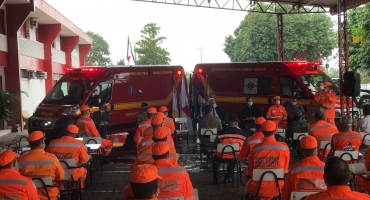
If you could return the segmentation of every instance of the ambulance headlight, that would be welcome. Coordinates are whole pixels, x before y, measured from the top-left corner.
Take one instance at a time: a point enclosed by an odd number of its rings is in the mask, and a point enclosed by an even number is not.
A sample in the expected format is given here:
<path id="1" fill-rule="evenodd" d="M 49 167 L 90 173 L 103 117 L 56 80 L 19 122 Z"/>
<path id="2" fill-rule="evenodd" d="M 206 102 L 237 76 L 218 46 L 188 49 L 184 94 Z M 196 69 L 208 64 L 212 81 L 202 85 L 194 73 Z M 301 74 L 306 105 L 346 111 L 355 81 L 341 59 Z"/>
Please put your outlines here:
<path id="1" fill-rule="evenodd" d="M 64 110 L 62 114 L 63 115 L 78 115 L 79 107 L 78 105 L 70 107 L 69 107 Z"/>

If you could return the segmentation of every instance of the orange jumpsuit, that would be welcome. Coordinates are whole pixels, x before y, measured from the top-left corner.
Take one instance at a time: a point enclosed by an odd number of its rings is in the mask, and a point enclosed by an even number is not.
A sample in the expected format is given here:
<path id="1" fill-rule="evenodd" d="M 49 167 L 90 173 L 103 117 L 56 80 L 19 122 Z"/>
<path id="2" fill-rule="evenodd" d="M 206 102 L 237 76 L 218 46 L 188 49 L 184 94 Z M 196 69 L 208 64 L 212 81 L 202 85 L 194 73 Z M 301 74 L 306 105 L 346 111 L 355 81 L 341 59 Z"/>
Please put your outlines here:
<path id="1" fill-rule="evenodd" d="M 339 200 L 341 199 L 346 200 L 366 200 L 370 199 L 370 196 L 367 194 L 351 191 L 350 187 L 346 186 L 328 186 L 327 190 L 314 194 L 307 196 L 306 200 L 328 200 L 326 199 Z"/>
<path id="2" fill-rule="evenodd" d="M 304 192 L 315 191 L 326 190 L 326 185 L 323 178 L 324 170 L 325 163 L 319 160 L 318 156 L 311 156 L 305 158 L 291 167 L 286 177 L 282 191 L 282 200 L 290 200 L 291 192 L 295 191 Z"/>
<path id="3" fill-rule="evenodd" d="M 151 119 L 146 119 L 146 120 L 140 123 L 136 131 L 134 136 L 134 140 L 135 144 L 139 144 L 142 138 L 143 139 L 145 137 L 144 134 L 144 132 L 146 129 L 151 127 Z"/>
<path id="4" fill-rule="evenodd" d="M 5 169 L 0 170 L 0 199 L 21 200 L 39 200 L 38 194 L 33 182 L 30 178 L 23 176 L 17 171 L 13 169 L 9 169 L 5 168 Z"/>
<path id="5" fill-rule="evenodd" d="M 276 141 L 274 137 L 267 137 L 260 143 L 255 145 L 249 157 L 249 163 L 248 174 L 253 174 L 253 169 L 275 169 L 282 168 L 285 172 L 288 170 L 290 158 L 290 152 L 289 148 L 285 143 Z M 276 185 L 275 181 L 263 181 L 260 188 L 259 192 L 258 197 L 262 197 L 266 199 L 271 199 L 279 194 Z M 246 187 L 246 192 L 254 196 L 256 194 L 259 183 L 259 181 L 255 181 L 252 179 L 250 179 Z M 280 189 L 280 191 L 284 183 L 283 179 L 278 181 Z"/>
<path id="6" fill-rule="evenodd" d="M 356 186 L 361 188 L 362 190 L 366 191 L 370 191 L 370 178 L 369 176 L 364 174 L 365 175 L 357 176 L 356 175 L 355 182 Z M 365 169 L 368 171 L 370 171 L 370 145 L 367 150 L 365 159 L 364 164 Z"/>
<path id="7" fill-rule="evenodd" d="M 53 154 L 48 153 L 41 149 L 35 149 L 24 155 L 18 158 L 19 166 L 19 170 L 20 174 L 33 178 L 42 177 L 46 177 L 51 176 L 52 180 L 54 181 L 58 181 L 64 178 L 64 170 L 60 164 L 56 156 Z M 59 191 L 57 187 L 48 187 L 48 193 L 51 199 L 54 200 L 59 197 Z M 41 200 L 46 200 L 47 198 L 44 188 L 40 188 L 36 190 L 38 191 L 38 195 Z M 54 185 L 59 185 L 57 184 L 54 182 Z"/>
<path id="8" fill-rule="evenodd" d="M 146 136 L 146 137 L 141 140 L 141 141 L 137 146 L 137 151 L 139 151 L 144 148 L 150 147 L 155 143 L 152 138 L 152 136 Z M 172 138 L 167 138 L 167 141 L 166 141 L 170 148 L 170 149 L 174 149 L 176 151 L 174 144 L 174 142 Z"/>
<path id="9" fill-rule="evenodd" d="M 158 171 L 158 175 L 163 178 L 159 181 L 159 186 L 160 192 L 157 198 L 162 198 L 177 197 L 181 196 L 187 199 L 192 197 L 194 192 L 192 184 L 189 175 L 184 167 L 176 165 L 170 164 L 169 160 L 165 159 L 156 160 L 153 164 L 157 167 Z M 128 184 L 123 191 L 124 199 L 133 199 L 133 194 L 130 186 Z"/>
<path id="10" fill-rule="evenodd" d="M 83 115 L 77 120 L 77 121 L 75 125 L 79 128 L 79 131 L 84 132 L 89 132 L 91 133 L 93 137 L 100 137 L 100 135 L 93 121 L 89 116 Z M 105 156 L 109 155 L 113 147 L 112 141 L 105 139 L 102 138 L 102 141 L 101 148 L 104 149 L 103 154 Z"/>
<path id="11" fill-rule="evenodd" d="M 315 101 L 316 102 L 318 102 L 318 104 L 322 104 L 327 109 L 326 112 L 327 122 L 331 123 L 331 124 L 335 125 L 335 120 L 334 122 L 335 114 L 335 109 L 336 97 L 336 93 L 332 92 L 333 91 L 326 92 L 322 91 L 324 92 L 321 92 L 320 96 L 318 97 L 315 96 Z M 316 98 L 320 98 L 318 99 L 316 99 Z"/>
<path id="12" fill-rule="evenodd" d="M 135 162 L 132 166 L 131 164 L 131 169 L 135 166 L 145 164 L 152 164 L 154 163 L 154 159 L 152 157 L 152 147 L 155 143 L 153 145 L 147 148 L 145 148 L 138 152 L 137 156 L 136 157 Z M 177 152 L 172 149 L 170 149 L 170 157 L 169 159 L 170 163 L 174 165 L 178 165 L 177 160 Z"/>
<path id="13" fill-rule="evenodd" d="M 285 121 L 287 118 L 287 113 L 284 107 L 285 106 L 279 105 L 272 105 L 269 109 L 267 113 L 266 118 L 269 119 L 271 117 L 277 117 L 275 118 L 270 120 L 275 122 L 278 127 L 279 125 L 279 123 L 283 120 Z"/>
<path id="14" fill-rule="evenodd" d="M 164 126 L 168 127 L 170 130 L 172 135 L 175 131 L 175 126 L 173 118 L 167 117 L 164 119 Z"/>
<path id="15" fill-rule="evenodd" d="M 338 133 L 337 127 L 323 120 L 320 120 L 318 121 L 310 126 L 309 125 L 308 131 L 309 135 L 310 135 L 316 138 L 318 144 L 318 148 L 320 149 L 320 142 L 323 141 L 331 141 L 333 135 Z M 324 153 L 324 150 L 320 150 L 318 152 L 318 156 L 321 160 L 325 161 L 330 150 L 326 150 Z M 324 160 L 323 158 L 324 156 Z"/>
<path id="16" fill-rule="evenodd" d="M 360 147 L 362 143 L 362 137 L 360 133 L 358 132 L 353 131 L 349 132 L 341 132 L 337 134 L 333 135 L 331 145 L 332 143 L 332 150 L 351 151 L 359 151 Z M 352 161 L 347 161 L 348 164 L 352 164 Z M 357 163 L 357 160 L 354 160 L 353 164 Z"/>
<path id="17" fill-rule="evenodd" d="M 143 137 L 152 136 L 153 134 L 153 129 L 154 128 L 150 127 L 146 129 L 145 130 L 143 133 Z M 168 133 L 167 136 L 167 138 L 172 138 L 171 130 L 167 127 L 165 127 Z"/>
<path id="18" fill-rule="evenodd" d="M 52 153 L 56 155 L 58 159 L 70 159 L 74 158 L 76 161 L 76 163 L 84 164 L 88 162 L 88 155 L 86 149 L 81 141 L 77 140 L 76 141 L 73 137 L 67 136 L 62 136 L 60 139 L 56 139 L 51 141 L 46 151 Z M 81 181 L 81 188 L 83 188 L 83 184 L 86 178 L 87 172 L 86 168 L 82 167 L 78 168 L 74 168 L 72 174 L 73 180 L 77 180 L 80 179 Z"/>
<path id="19" fill-rule="evenodd" d="M 262 132 L 255 132 L 252 136 L 248 138 L 245 144 L 242 148 L 239 155 L 239 160 L 243 161 L 247 161 L 250 153 L 255 145 L 262 142 L 264 138 L 264 136 Z M 248 178 L 248 165 L 244 170 L 244 174 L 246 177 L 247 180 Z"/>

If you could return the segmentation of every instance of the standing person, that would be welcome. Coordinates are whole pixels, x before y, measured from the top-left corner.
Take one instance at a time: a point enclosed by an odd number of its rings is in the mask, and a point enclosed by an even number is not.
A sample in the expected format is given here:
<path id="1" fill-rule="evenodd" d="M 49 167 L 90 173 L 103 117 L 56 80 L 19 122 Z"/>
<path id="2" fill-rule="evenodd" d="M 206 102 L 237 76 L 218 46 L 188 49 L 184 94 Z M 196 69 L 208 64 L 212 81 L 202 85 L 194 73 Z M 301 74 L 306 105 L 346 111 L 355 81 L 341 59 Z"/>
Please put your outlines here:
<path id="1" fill-rule="evenodd" d="M 80 164 L 86 164 L 88 161 L 88 154 L 84 145 L 81 141 L 75 139 L 79 131 L 77 126 L 73 125 L 68 125 L 63 136 L 59 139 L 55 139 L 50 142 L 46 151 L 50 153 L 55 154 L 58 159 L 75 159 L 76 163 Z M 87 172 L 86 168 L 82 166 L 80 167 L 73 168 L 72 176 L 74 181 L 80 179 L 81 183 L 81 188 L 84 188 L 84 182 L 86 178 Z"/>
<path id="2" fill-rule="evenodd" d="M 31 178 L 21 175 L 18 171 L 19 167 L 19 163 L 17 162 L 18 154 L 16 154 L 10 150 L 6 150 L 0 154 L 0 199 L 7 199 L 11 200 L 15 199 L 20 200 L 37 200 L 41 199 L 38 196 L 37 191 Z"/>
<path id="3" fill-rule="evenodd" d="M 145 165 L 140 165 L 133 168 L 130 173 L 130 186 L 134 196 L 134 200 L 157 200 L 160 191 L 159 188 L 159 182 L 162 178 L 158 175 L 158 171 L 156 167 L 154 165 L 148 164 L 143 164 Z"/>
<path id="4" fill-rule="evenodd" d="M 359 119 L 357 130 L 359 132 L 363 132 L 370 133 L 370 105 L 368 104 L 363 107 L 363 112 L 364 118 L 360 120 Z"/>
<path id="5" fill-rule="evenodd" d="M 317 142 L 315 138 L 311 136 L 305 136 L 300 140 L 301 152 L 304 158 L 304 159 L 297 163 L 292 165 L 285 179 L 284 185 L 282 189 L 282 200 L 290 200 L 291 192 L 296 191 L 301 192 L 326 190 L 326 186 L 323 178 L 324 170 L 325 163 L 319 160 L 317 156 Z"/>
<path id="6" fill-rule="evenodd" d="M 213 115 L 213 108 L 209 105 L 207 105 L 204 107 L 205 115 L 199 119 L 199 123 L 198 138 L 197 140 L 199 140 L 200 137 L 201 139 L 201 129 L 206 128 L 217 128 L 217 131 L 220 131 L 222 128 L 221 120 Z"/>
<path id="7" fill-rule="evenodd" d="M 280 96 L 275 96 L 274 99 L 274 105 L 270 106 L 270 107 L 267 113 L 266 118 L 267 120 L 271 120 L 271 121 L 275 122 L 276 126 L 279 127 L 280 127 L 281 122 L 285 122 L 287 118 L 287 113 L 284 107 L 284 106 L 281 105 L 281 101 Z"/>
<path id="8" fill-rule="evenodd" d="M 84 106 L 82 106 L 80 110 L 81 110 L 82 114 L 75 124 L 79 129 L 80 132 L 90 132 L 92 135 L 92 137 L 100 137 L 100 135 L 95 125 L 93 120 L 90 117 L 90 108 L 86 105 Z M 109 155 L 113 147 L 112 141 L 105 139 L 102 138 L 102 143 L 100 147 L 103 151 L 102 153 L 104 157 L 103 162 L 105 163 L 109 163 L 110 161 L 105 157 Z"/>
<path id="9" fill-rule="evenodd" d="M 209 98 L 208 103 L 213 109 L 213 115 L 216 117 L 220 118 L 221 122 L 223 126 L 226 125 L 226 122 L 228 118 L 228 112 L 222 108 L 223 107 L 217 105 L 214 99 L 215 98 Z"/>
<path id="10" fill-rule="evenodd" d="M 110 123 L 110 114 L 107 110 L 107 105 L 105 104 L 101 104 L 99 107 L 99 111 L 94 113 L 92 118 L 96 127 L 97 130 L 99 130 L 100 135 L 102 138 L 106 138 L 108 131 L 108 126 Z"/>
<path id="11" fill-rule="evenodd" d="M 231 182 L 233 177 L 231 173 L 234 168 L 234 162 L 235 158 L 234 155 L 227 154 L 223 154 L 217 150 L 217 145 L 220 144 L 238 143 L 239 145 L 239 149 L 234 149 L 237 157 L 239 153 L 239 152 L 244 144 L 248 136 L 247 135 L 244 131 L 239 128 L 238 127 L 239 118 L 234 114 L 233 114 L 228 117 L 228 127 L 219 131 L 215 140 L 213 144 L 213 149 L 215 149 L 215 155 L 212 160 L 213 164 L 213 182 L 214 184 L 218 184 L 218 178 L 217 169 L 219 166 L 219 162 L 216 162 L 221 160 L 229 163 L 228 166 L 228 171 L 229 173 L 225 175 L 224 183 Z"/>
<path id="12" fill-rule="evenodd" d="M 341 130 L 342 131 L 337 134 L 333 135 L 331 144 L 331 148 L 334 153 L 336 150 L 345 151 L 359 151 L 362 143 L 362 137 L 360 133 L 352 130 L 353 123 L 353 119 L 349 116 L 345 115 L 341 117 L 341 122 L 340 120 L 341 126 Z M 347 160 L 348 164 L 353 164 L 357 163 L 357 159 L 352 162 L 353 161 L 348 161 Z"/>
<path id="13" fill-rule="evenodd" d="M 254 169 L 273 169 L 282 168 L 285 172 L 288 170 L 290 158 L 290 154 L 289 147 L 285 143 L 276 141 L 274 134 L 277 128 L 276 123 L 270 120 L 266 120 L 262 125 L 262 131 L 264 135 L 264 140 L 260 143 L 255 145 L 249 157 L 249 161 L 248 174 L 252 175 Z M 246 189 L 246 193 L 254 195 L 258 192 L 257 196 L 266 199 L 264 200 L 269 200 L 274 197 L 279 195 L 277 187 L 275 181 L 267 181 L 262 184 L 260 188 L 257 186 L 260 184 L 259 181 L 255 181 L 250 179 L 247 184 Z M 284 183 L 283 179 L 278 181 L 280 191 Z"/>
<path id="14" fill-rule="evenodd" d="M 351 191 L 351 189 L 348 185 L 349 177 L 350 179 L 349 166 L 345 161 L 338 157 L 335 156 L 328 159 L 325 165 L 324 170 L 324 180 L 327 186 L 327 190 L 314 194 L 308 196 L 305 200 L 314 200 L 341 199 L 362 200 L 366 200 L 370 199 L 370 196 L 367 194 Z"/>
<path id="15" fill-rule="evenodd" d="M 166 106 L 161 106 L 158 111 L 163 113 L 165 116 L 164 122 L 164 126 L 168 127 L 171 131 L 171 133 L 172 135 L 175 131 L 175 126 L 173 118 L 169 117 L 168 118 L 169 111 Z"/>
<path id="16" fill-rule="evenodd" d="M 315 104 L 319 104 L 320 102 L 321 94 L 323 93 L 324 87 L 324 83 L 320 81 L 317 83 L 317 91 L 315 93 L 314 98 L 314 102 Z"/>
<path id="17" fill-rule="evenodd" d="M 324 89 L 320 94 L 319 96 L 315 97 L 315 102 L 319 104 L 322 104 L 326 109 L 326 114 L 327 122 L 332 124 L 335 125 L 335 111 L 336 95 L 335 93 L 331 91 L 331 83 L 329 82 L 325 82 L 324 85 Z"/>
<path id="18" fill-rule="evenodd" d="M 31 149 L 29 153 L 21 156 L 18 158 L 19 166 L 19 171 L 22 175 L 34 178 L 39 177 L 51 177 L 53 181 L 53 185 L 58 186 L 56 182 L 62 180 L 64 177 L 64 170 L 60 164 L 56 156 L 53 154 L 45 152 L 44 149 L 46 145 L 44 135 L 41 131 L 32 131 L 28 136 L 28 141 Z M 58 187 L 48 187 L 47 189 L 50 199 L 55 199 L 59 198 L 59 192 Z M 48 199 L 44 188 L 37 188 L 38 194 L 41 200 L 46 200 Z"/>
<path id="19" fill-rule="evenodd" d="M 293 96 L 289 104 L 287 105 L 286 106 L 287 116 L 288 114 L 287 120 L 288 126 L 294 122 L 294 112 L 297 110 L 301 111 L 302 115 L 302 118 L 304 118 L 306 114 L 303 107 L 300 105 L 298 105 L 297 98 Z"/>
<path id="20" fill-rule="evenodd" d="M 247 105 L 244 106 L 241 112 L 242 119 L 244 126 L 243 130 L 249 135 L 249 133 L 250 129 L 254 127 L 255 119 L 259 117 L 262 117 L 262 113 L 260 108 L 255 104 L 253 104 L 253 102 L 252 97 L 247 97 L 246 100 Z"/>
<path id="21" fill-rule="evenodd" d="M 325 114 L 321 111 L 319 111 L 315 113 L 315 118 L 316 122 L 308 127 L 308 134 L 316 138 L 318 145 L 320 146 L 321 141 L 325 141 L 330 142 L 333 136 L 334 135 L 338 133 L 337 127 L 325 121 Z M 325 152 L 324 150 L 319 150 L 318 155 L 319 158 L 325 162 L 326 158 L 330 151 L 328 148 Z"/>
<path id="22" fill-rule="evenodd" d="M 364 174 L 356 176 L 355 181 L 354 180 L 356 187 L 357 191 L 363 192 L 368 191 L 370 191 L 370 176 L 366 174 Z M 367 149 L 364 163 L 364 167 L 366 171 L 370 171 L 370 146 L 368 146 Z"/>
<path id="23" fill-rule="evenodd" d="M 139 124 L 144 121 L 148 119 L 147 112 L 148 107 L 149 107 L 147 103 L 146 102 L 142 102 L 142 106 L 141 104 L 142 109 L 137 115 L 137 124 Z"/>

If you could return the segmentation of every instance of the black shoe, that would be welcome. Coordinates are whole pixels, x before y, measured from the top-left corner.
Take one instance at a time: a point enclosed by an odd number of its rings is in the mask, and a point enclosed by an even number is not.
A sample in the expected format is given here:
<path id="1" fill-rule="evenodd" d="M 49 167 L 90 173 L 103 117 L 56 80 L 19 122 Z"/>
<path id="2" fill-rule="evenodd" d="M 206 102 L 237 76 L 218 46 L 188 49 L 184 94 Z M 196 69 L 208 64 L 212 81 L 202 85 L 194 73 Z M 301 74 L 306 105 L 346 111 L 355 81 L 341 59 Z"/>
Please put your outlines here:
<path id="1" fill-rule="evenodd" d="M 104 157 L 103 160 L 103 164 L 108 164 L 112 162 L 108 159 L 108 158 Z"/>

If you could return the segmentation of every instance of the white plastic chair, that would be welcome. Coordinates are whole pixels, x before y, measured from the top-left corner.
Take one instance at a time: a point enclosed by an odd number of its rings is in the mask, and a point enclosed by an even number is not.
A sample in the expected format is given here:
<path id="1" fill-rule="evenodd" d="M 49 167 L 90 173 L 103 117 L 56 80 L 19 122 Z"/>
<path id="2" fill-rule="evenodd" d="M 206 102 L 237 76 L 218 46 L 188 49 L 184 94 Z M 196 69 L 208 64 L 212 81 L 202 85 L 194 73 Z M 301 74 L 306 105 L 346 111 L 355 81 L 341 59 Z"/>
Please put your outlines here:
<path id="1" fill-rule="evenodd" d="M 334 152 L 334 156 L 337 156 L 341 158 L 345 161 L 352 161 L 353 164 L 353 161 L 358 159 L 359 153 L 359 151 L 347 151 L 335 150 Z"/>
<path id="2" fill-rule="evenodd" d="M 291 193 L 290 199 L 292 200 L 302 200 L 309 195 L 317 193 L 318 192 L 299 192 L 294 191 L 292 192 Z"/>
<path id="3" fill-rule="evenodd" d="M 308 135 L 307 131 L 306 133 L 293 133 L 293 140 L 301 140 L 303 137 Z"/>
<path id="4" fill-rule="evenodd" d="M 183 118 L 175 118 L 175 123 L 179 124 L 179 130 L 175 130 L 176 134 L 175 135 L 175 141 L 177 141 L 177 135 L 179 134 L 186 133 L 187 135 L 187 147 L 189 144 L 189 130 L 182 130 L 183 127 L 182 126 L 186 124 L 188 120 L 186 117 L 181 117 Z"/>
<path id="5" fill-rule="evenodd" d="M 361 135 L 363 139 L 362 140 L 362 144 L 369 146 L 370 146 L 370 134 L 365 132 L 360 132 Z"/>
<path id="6" fill-rule="evenodd" d="M 84 137 L 83 139 L 83 143 L 86 144 L 102 144 L 102 138 L 100 137 Z"/>

